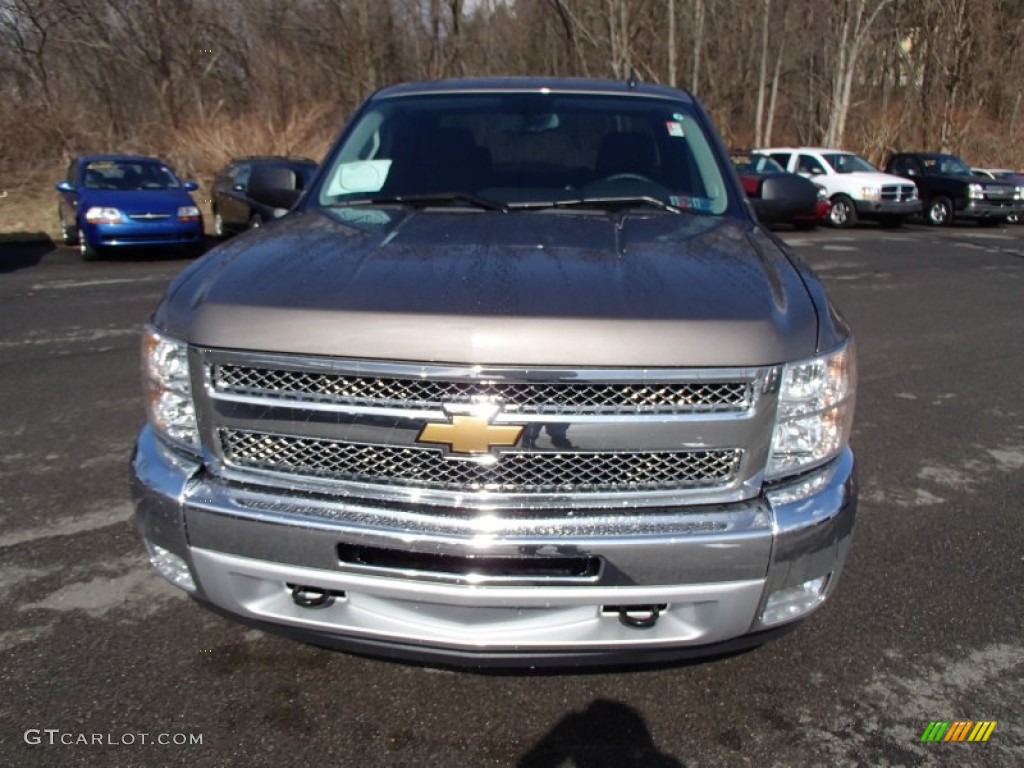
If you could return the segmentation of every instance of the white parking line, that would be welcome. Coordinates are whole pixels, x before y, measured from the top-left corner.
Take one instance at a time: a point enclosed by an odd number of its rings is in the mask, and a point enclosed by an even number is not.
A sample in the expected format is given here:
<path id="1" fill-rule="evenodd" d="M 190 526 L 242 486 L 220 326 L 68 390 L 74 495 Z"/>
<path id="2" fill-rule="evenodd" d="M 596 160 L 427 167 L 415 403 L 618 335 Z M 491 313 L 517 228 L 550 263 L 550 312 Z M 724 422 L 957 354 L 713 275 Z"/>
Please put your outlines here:
<path id="1" fill-rule="evenodd" d="M 30 290 L 58 290 L 105 285 L 159 281 L 167 281 L 169 278 L 165 276 L 146 276 L 135 278 L 118 278 L 83 280 L 60 280 L 43 283 L 34 284 Z"/>

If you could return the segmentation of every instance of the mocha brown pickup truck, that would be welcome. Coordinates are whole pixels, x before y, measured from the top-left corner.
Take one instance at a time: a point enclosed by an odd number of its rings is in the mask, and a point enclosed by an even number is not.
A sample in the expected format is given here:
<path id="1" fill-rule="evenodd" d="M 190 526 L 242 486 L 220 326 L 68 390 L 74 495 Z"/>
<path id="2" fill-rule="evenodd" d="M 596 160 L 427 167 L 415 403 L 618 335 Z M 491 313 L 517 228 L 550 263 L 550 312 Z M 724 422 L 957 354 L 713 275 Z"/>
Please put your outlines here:
<path id="1" fill-rule="evenodd" d="M 856 506 L 855 465 L 849 444 L 856 378 L 853 337 L 813 272 L 759 224 L 704 109 L 684 91 L 630 82 L 555 79 L 491 79 L 412 83 L 377 91 L 352 117 L 301 198 L 286 169 L 254 170 L 250 191 L 290 214 L 215 248 L 176 278 L 145 328 L 143 350 L 148 417 L 131 462 L 138 526 L 156 571 L 199 601 L 243 621 L 322 645 L 397 658 L 476 666 L 601 664 L 667 660 L 757 645 L 793 626 L 833 594 L 850 545 Z"/>

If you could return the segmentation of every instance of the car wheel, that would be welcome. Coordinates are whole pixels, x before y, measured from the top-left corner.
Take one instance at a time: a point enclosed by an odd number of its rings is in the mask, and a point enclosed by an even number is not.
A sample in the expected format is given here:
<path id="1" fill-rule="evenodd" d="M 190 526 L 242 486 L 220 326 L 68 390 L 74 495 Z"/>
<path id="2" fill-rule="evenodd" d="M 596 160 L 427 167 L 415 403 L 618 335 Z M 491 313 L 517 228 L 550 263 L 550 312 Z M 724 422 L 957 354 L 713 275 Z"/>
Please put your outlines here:
<path id="1" fill-rule="evenodd" d="M 837 195 L 832 198 L 832 207 L 829 214 L 828 221 L 833 227 L 842 228 L 849 228 L 854 226 L 857 222 L 857 213 L 852 199 L 845 195 Z"/>
<path id="2" fill-rule="evenodd" d="M 224 238 L 226 234 L 222 217 L 218 210 L 214 209 L 213 216 L 213 225 L 215 238 Z"/>
<path id="3" fill-rule="evenodd" d="M 1017 214 L 1012 214 L 1005 219 L 1008 224 L 1018 224 L 1022 223 L 1021 215 Z"/>
<path id="4" fill-rule="evenodd" d="M 80 255 L 83 261 L 93 261 L 99 258 L 100 254 L 97 248 L 90 244 L 83 231 L 79 228 L 77 237 L 79 246 Z"/>
<path id="5" fill-rule="evenodd" d="M 933 226 L 947 226 L 953 223 L 953 213 L 952 204 L 949 198 L 941 196 L 932 199 L 929 203 L 926 212 L 926 219 L 927 223 Z"/>
<path id="6" fill-rule="evenodd" d="M 879 221 L 880 225 L 884 228 L 895 229 L 902 227 L 903 223 L 903 217 L 896 215 L 887 215 L 881 217 Z"/>

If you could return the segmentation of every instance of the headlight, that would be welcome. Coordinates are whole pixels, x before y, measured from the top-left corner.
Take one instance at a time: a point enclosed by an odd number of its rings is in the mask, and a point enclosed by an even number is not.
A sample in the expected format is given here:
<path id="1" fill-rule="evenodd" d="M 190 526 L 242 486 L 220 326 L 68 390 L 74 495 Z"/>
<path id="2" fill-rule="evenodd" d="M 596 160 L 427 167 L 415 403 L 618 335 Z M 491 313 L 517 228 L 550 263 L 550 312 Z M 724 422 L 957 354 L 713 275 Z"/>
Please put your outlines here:
<path id="1" fill-rule="evenodd" d="M 90 207 L 86 213 L 86 221 L 93 224 L 118 224 L 124 221 L 122 214 L 118 209 L 107 207 Z"/>
<path id="2" fill-rule="evenodd" d="M 148 418 L 151 425 L 163 436 L 181 446 L 194 450 L 198 449 L 198 431 L 191 390 L 187 345 L 159 334 L 155 329 L 148 327 L 144 330 L 142 346 L 144 386 Z"/>
<path id="3" fill-rule="evenodd" d="M 874 187 L 863 187 L 861 190 L 862 199 L 872 201 L 877 201 L 881 199 L 881 192 L 880 188 Z"/>
<path id="4" fill-rule="evenodd" d="M 800 472 L 825 463 L 840 453 L 849 440 L 853 416 L 856 384 L 856 363 L 853 342 L 849 340 L 843 347 L 829 354 L 809 360 L 785 365 L 782 370 L 777 412 L 766 473 L 769 480 Z"/>
<path id="5" fill-rule="evenodd" d="M 815 185 L 817 189 L 817 197 L 820 202 L 827 199 L 828 195 L 827 191 L 825 187 L 821 185 Z"/>
<path id="6" fill-rule="evenodd" d="M 1024 200 L 1024 186 L 1015 186 L 1015 194 L 1014 198 L 1017 200 Z"/>
<path id="7" fill-rule="evenodd" d="M 178 221 L 195 221 L 200 220 L 201 216 L 200 210 L 195 206 L 181 206 L 177 212 Z"/>
<path id="8" fill-rule="evenodd" d="M 973 183 L 968 185 L 967 193 L 967 197 L 971 199 L 982 199 L 984 196 L 984 190 L 981 184 Z"/>

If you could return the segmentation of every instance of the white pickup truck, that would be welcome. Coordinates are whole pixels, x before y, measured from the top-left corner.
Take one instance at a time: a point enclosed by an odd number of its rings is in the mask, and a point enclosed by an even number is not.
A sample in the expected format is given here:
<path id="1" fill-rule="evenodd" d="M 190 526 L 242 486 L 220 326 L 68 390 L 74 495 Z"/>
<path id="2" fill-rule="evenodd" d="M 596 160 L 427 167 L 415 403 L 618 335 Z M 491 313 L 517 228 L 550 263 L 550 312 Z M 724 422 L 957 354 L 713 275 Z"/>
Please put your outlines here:
<path id="1" fill-rule="evenodd" d="M 843 228 L 855 226 L 859 219 L 877 220 L 882 226 L 899 227 L 907 217 L 920 212 L 921 204 L 915 185 L 906 179 L 881 172 L 865 159 L 852 152 L 834 149 L 801 147 L 803 148 L 770 148 L 756 150 L 770 156 L 788 171 L 809 178 L 824 187 L 832 205 L 828 220 L 832 226 Z"/>

